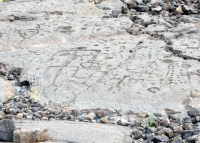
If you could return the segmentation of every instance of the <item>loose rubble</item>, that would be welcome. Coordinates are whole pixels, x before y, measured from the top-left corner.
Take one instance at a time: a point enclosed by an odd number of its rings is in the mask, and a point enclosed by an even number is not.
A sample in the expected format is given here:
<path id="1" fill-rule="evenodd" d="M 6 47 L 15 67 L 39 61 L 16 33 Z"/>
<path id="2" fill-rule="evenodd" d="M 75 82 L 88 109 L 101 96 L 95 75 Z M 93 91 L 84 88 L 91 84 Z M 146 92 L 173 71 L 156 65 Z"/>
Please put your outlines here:
<path id="1" fill-rule="evenodd" d="M 192 109 L 188 111 L 188 116 L 184 118 L 180 118 L 175 114 L 169 114 L 166 116 L 160 117 L 156 117 L 155 115 L 153 123 L 151 125 L 148 121 L 148 124 L 141 124 L 138 126 L 134 126 L 131 135 L 133 142 L 147 142 L 145 143 L 154 142 L 173 142 L 171 143 L 180 142 L 190 142 L 188 143 L 195 142 L 199 142 L 200 130 L 199 115 L 200 111 L 192 107 Z"/>

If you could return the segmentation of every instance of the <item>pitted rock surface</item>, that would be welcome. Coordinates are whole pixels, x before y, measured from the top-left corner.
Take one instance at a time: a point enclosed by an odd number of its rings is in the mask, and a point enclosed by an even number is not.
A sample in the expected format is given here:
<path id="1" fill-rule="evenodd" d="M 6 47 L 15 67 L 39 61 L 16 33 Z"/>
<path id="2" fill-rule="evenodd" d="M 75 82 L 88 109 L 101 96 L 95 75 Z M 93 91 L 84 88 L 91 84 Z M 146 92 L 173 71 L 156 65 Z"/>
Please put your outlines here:
<path id="1" fill-rule="evenodd" d="M 28 0 L 26 1 L 20 0 L 0 3 L 0 28 L 0 61 L 14 67 L 18 67 L 23 68 L 22 80 L 31 77 L 36 77 L 40 81 L 42 88 L 42 93 L 40 97 L 40 102 L 45 102 L 50 106 L 63 107 L 86 108 L 106 108 L 127 110 L 132 109 L 137 111 L 143 110 L 153 112 L 163 111 L 165 109 L 174 109 L 177 111 L 183 111 L 187 107 L 193 106 L 200 109 L 200 91 L 199 87 L 200 83 L 200 71 L 198 58 L 200 53 L 199 48 L 200 37 L 199 26 L 199 17 L 191 16 L 190 20 L 195 22 L 189 23 L 180 23 L 175 27 L 164 21 L 158 16 L 153 16 L 152 19 L 159 19 L 160 27 L 144 27 L 142 33 L 138 35 L 131 35 L 126 31 L 134 24 L 129 17 L 118 12 L 122 6 L 127 6 L 119 0 L 115 3 L 111 0 L 90 3 L 85 0 L 68 0 L 62 1 L 58 0 L 32 1 Z M 155 33 L 173 41 L 173 49 L 182 51 L 182 56 L 174 56 L 174 52 L 166 51 L 166 42 L 158 38 L 151 38 Z M 146 21 L 150 20 L 145 16 L 140 16 L 145 18 Z"/>

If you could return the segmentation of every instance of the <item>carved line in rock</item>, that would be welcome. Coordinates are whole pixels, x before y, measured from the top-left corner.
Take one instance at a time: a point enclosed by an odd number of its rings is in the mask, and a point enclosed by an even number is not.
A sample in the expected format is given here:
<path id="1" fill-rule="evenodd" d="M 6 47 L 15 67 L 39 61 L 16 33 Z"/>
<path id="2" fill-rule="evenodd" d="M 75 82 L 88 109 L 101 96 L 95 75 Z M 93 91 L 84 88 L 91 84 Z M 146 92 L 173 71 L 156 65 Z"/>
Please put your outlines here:
<path id="1" fill-rule="evenodd" d="M 19 35 L 23 38 L 28 39 L 38 34 L 39 33 L 39 29 L 27 29 L 25 30 L 20 30 L 18 31 Z"/>

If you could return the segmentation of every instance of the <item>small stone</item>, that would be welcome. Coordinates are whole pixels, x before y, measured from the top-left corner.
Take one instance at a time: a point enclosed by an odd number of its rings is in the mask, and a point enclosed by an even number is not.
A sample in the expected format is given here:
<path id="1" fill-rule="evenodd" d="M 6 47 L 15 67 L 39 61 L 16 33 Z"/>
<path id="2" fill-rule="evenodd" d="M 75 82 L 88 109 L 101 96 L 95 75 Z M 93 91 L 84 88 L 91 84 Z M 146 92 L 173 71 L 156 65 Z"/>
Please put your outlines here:
<path id="1" fill-rule="evenodd" d="M 196 116 L 196 122 L 199 122 L 200 121 L 200 117 L 198 116 Z"/>
<path id="2" fill-rule="evenodd" d="M 24 103 L 20 102 L 16 102 L 14 103 L 17 107 L 17 108 L 21 109 L 25 107 L 26 105 Z"/>
<path id="3" fill-rule="evenodd" d="M 26 118 L 28 120 L 32 120 L 32 118 L 33 120 L 32 115 L 27 115 Z"/>
<path id="4" fill-rule="evenodd" d="M 80 116 L 76 119 L 78 119 L 78 121 L 84 121 L 85 117 L 84 116 Z"/>
<path id="5" fill-rule="evenodd" d="M 157 142 L 155 143 L 160 142 L 169 142 L 169 138 L 167 136 L 163 135 L 158 135 L 160 136 L 156 136 L 150 141 Z"/>
<path id="6" fill-rule="evenodd" d="M 10 114 L 15 115 L 16 113 L 16 109 L 14 108 L 10 108 L 9 111 Z"/>
<path id="7" fill-rule="evenodd" d="M 75 110 L 71 110 L 70 115 L 77 116 L 78 115 L 80 111 L 77 109 L 73 109 Z"/>
<path id="8" fill-rule="evenodd" d="M 50 118 L 49 121 L 55 121 L 55 119 L 54 118 Z M 67 119 L 68 121 L 68 118 Z"/>
<path id="9" fill-rule="evenodd" d="M 194 135 L 194 131 L 190 130 L 184 130 L 182 133 L 182 138 L 185 139 L 189 137 Z"/>
<path id="10" fill-rule="evenodd" d="M 138 116 L 144 118 L 149 116 L 149 113 L 142 111 L 141 110 L 138 114 Z"/>
<path id="11" fill-rule="evenodd" d="M 76 117 L 72 115 L 70 115 L 66 118 L 68 119 L 66 120 L 75 121 Z"/>
<path id="12" fill-rule="evenodd" d="M 182 140 L 181 136 L 179 135 L 175 136 L 172 140 L 175 142 L 178 142 Z"/>
<path id="13" fill-rule="evenodd" d="M 137 122 L 136 121 L 135 117 L 129 117 L 128 120 L 129 122 L 133 123 Z"/>
<path id="14" fill-rule="evenodd" d="M 174 126 L 172 127 L 174 132 L 177 133 L 182 133 L 183 131 L 183 130 L 182 126 Z"/>
<path id="15" fill-rule="evenodd" d="M 119 125 L 123 126 L 127 126 L 128 125 L 127 122 L 123 122 L 122 120 L 118 120 L 116 123 Z"/>
<path id="16" fill-rule="evenodd" d="M 157 8 L 152 8 L 152 11 L 160 12 L 162 9 L 162 7 L 160 6 L 155 7 Z"/>
<path id="17" fill-rule="evenodd" d="M 158 130 L 154 127 L 147 127 L 146 131 L 148 134 L 151 133 L 156 133 L 157 131 Z"/>
<path id="18" fill-rule="evenodd" d="M 136 130 L 131 133 L 134 135 L 134 136 L 136 140 L 142 138 L 143 132 L 140 130 Z"/>
<path id="19" fill-rule="evenodd" d="M 47 122 L 48 118 L 49 117 L 42 117 L 42 120 L 46 120 Z"/>
<path id="20" fill-rule="evenodd" d="M 173 135 L 173 131 L 169 128 L 164 128 L 163 130 L 166 136 L 170 137 L 170 139 Z"/>
<path id="21" fill-rule="evenodd" d="M 41 118 L 41 115 L 37 112 L 34 113 L 34 114 L 36 117 Z"/>
<path id="22" fill-rule="evenodd" d="M 107 118 L 104 117 L 100 119 L 100 123 L 104 123 L 107 124 L 108 122 Z"/>
<path id="23" fill-rule="evenodd" d="M 169 11 L 169 10 L 171 6 L 168 4 L 164 4 L 162 7 L 163 10 L 168 11 Z"/>
<path id="24" fill-rule="evenodd" d="M 182 14 L 183 12 L 182 7 L 180 6 L 176 8 L 175 12 L 178 14 Z"/>
<path id="25" fill-rule="evenodd" d="M 193 130 L 193 124 L 191 123 L 184 123 L 183 128 L 186 130 Z"/>
<path id="26" fill-rule="evenodd" d="M 21 113 L 20 113 L 16 115 L 16 119 L 22 119 L 23 118 L 23 114 Z"/>
<path id="27" fill-rule="evenodd" d="M 97 116 L 92 112 L 90 112 L 86 117 L 85 115 L 85 119 L 94 120 L 94 118 Z"/>
<path id="28" fill-rule="evenodd" d="M 149 6 L 141 5 L 137 5 L 135 8 L 136 11 L 139 12 L 148 12 L 150 8 Z"/>
<path id="29" fill-rule="evenodd" d="M 192 120 L 190 116 L 188 116 L 183 119 L 185 123 L 192 123 Z"/>
<path id="30" fill-rule="evenodd" d="M 168 127 L 170 123 L 170 120 L 167 118 L 163 118 L 161 121 L 162 125 L 166 127 Z"/>
<path id="31" fill-rule="evenodd" d="M 15 125 L 13 121 L 14 120 L 9 120 L 3 119 L 5 120 L 1 120 L 0 123 L 0 141 L 12 141 L 13 139 L 13 133 L 15 129 Z"/>
<path id="32" fill-rule="evenodd" d="M 99 110 L 95 112 L 96 116 L 99 118 L 105 117 L 105 114 L 103 110 Z"/>
<path id="33" fill-rule="evenodd" d="M 5 117 L 5 119 L 15 119 L 15 116 L 11 114 L 6 114 Z"/>
<path id="34" fill-rule="evenodd" d="M 0 111 L 0 120 L 4 119 L 5 115 L 4 112 Z"/>
<path id="35" fill-rule="evenodd" d="M 188 115 L 191 117 L 193 117 L 200 116 L 200 115 L 199 111 L 195 108 L 190 109 L 192 110 L 187 111 Z"/>

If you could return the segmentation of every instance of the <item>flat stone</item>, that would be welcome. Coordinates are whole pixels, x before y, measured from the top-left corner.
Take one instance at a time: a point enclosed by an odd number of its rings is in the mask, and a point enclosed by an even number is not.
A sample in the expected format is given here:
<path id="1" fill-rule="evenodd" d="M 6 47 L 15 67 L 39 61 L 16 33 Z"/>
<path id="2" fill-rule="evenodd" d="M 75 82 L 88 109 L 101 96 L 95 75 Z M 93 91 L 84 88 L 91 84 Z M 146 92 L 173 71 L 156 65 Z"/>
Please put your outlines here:
<path id="1" fill-rule="evenodd" d="M 48 129 L 48 133 L 51 140 L 48 140 L 48 142 L 78 142 L 82 143 L 87 142 L 93 142 L 98 143 L 107 142 L 111 143 L 112 142 L 120 143 L 125 142 L 131 142 L 130 134 L 130 130 L 126 127 L 113 125 L 108 124 L 90 123 L 66 121 L 24 121 L 19 120 L 19 121 L 15 120 L 16 127 L 19 128 L 23 129 L 30 130 L 30 125 L 32 128 L 36 128 L 40 127 Z"/>

